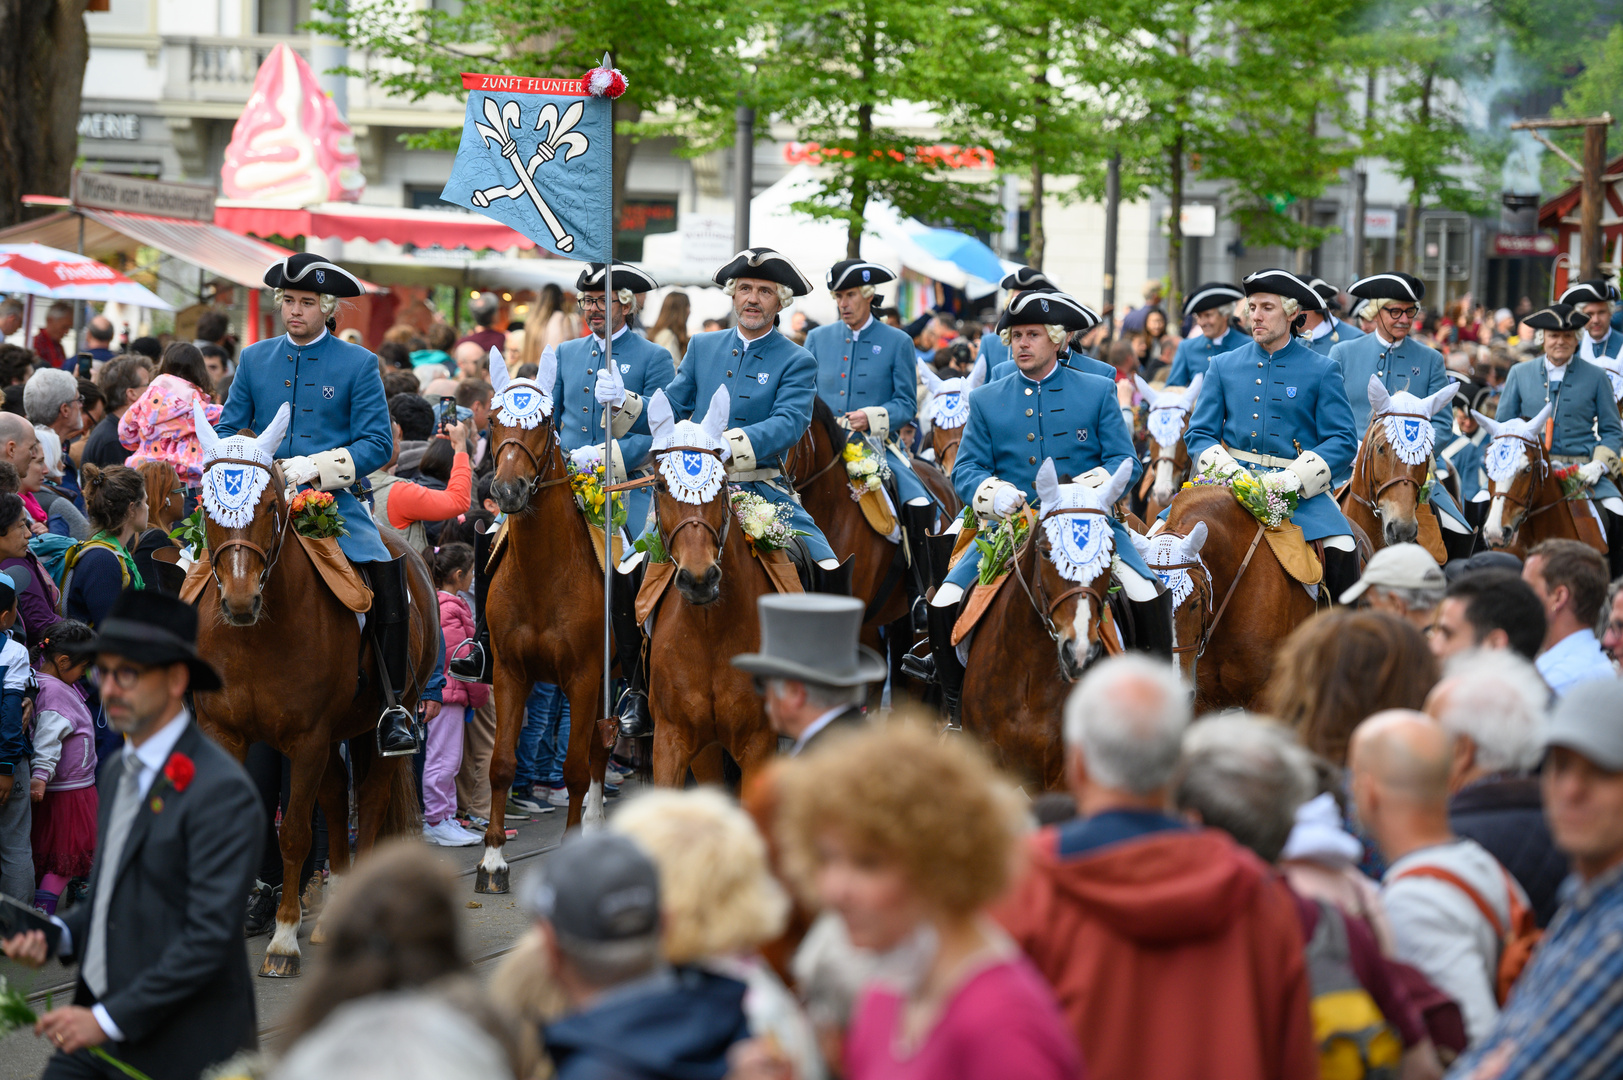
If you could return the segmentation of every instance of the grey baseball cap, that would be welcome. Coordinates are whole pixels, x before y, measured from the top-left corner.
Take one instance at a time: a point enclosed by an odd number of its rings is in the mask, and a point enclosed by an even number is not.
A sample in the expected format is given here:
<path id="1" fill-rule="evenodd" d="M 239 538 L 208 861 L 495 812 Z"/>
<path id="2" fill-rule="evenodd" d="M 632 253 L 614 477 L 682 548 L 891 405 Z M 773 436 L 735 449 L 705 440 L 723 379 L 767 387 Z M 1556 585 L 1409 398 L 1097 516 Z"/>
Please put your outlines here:
<path id="1" fill-rule="evenodd" d="M 660 923 L 660 897 L 658 873 L 654 863 L 633 840 L 618 833 L 572 834 L 526 884 L 522 898 L 525 907 L 534 917 L 546 919 L 560 932 L 582 941 L 611 942 L 646 936 L 657 931 Z"/>
<path id="2" fill-rule="evenodd" d="M 1360 580 L 1345 591 L 1339 599 L 1341 604 L 1351 604 L 1371 586 L 1417 589 L 1433 588 L 1440 590 L 1446 587 L 1447 581 L 1442 569 L 1425 549 L 1414 543 L 1400 543 L 1383 548 L 1374 554 L 1366 565 Z"/>
<path id="3" fill-rule="evenodd" d="M 1613 678 L 1583 682 L 1573 687 L 1557 704 L 1552 712 L 1545 740 L 1546 749 L 1559 746 L 1575 751 L 1597 766 L 1609 772 L 1623 772 L 1623 680 Z"/>

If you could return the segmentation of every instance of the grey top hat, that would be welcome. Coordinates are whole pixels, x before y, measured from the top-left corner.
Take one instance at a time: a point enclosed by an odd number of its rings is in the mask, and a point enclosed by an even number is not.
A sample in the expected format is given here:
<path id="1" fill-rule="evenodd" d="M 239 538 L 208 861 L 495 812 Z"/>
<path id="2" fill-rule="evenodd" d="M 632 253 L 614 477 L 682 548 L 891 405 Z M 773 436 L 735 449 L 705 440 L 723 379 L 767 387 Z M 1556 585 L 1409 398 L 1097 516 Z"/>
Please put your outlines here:
<path id="1" fill-rule="evenodd" d="M 765 595 L 758 600 L 761 631 L 761 651 L 737 655 L 732 660 L 733 665 L 752 674 L 846 687 L 882 681 L 887 675 L 887 665 L 877 653 L 858 642 L 864 610 L 862 601 L 851 597 L 823 594 L 790 593 Z"/>

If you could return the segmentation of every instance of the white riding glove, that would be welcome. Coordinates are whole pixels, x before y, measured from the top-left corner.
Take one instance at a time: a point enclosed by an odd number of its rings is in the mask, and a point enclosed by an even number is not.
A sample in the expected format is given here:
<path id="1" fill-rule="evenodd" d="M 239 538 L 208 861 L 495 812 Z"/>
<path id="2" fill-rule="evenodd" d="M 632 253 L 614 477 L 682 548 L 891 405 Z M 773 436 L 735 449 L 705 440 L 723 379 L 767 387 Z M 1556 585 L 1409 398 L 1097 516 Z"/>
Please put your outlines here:
<path id="1" fill-rule="evenodd" d="M 1586 486 L 1592 486 L 1606 475 L 1606 467 L 1601 461 L 1590 461 L 1579 466 L 1578 474 Z"/>
<path id="2" fill-rule="evenodd" d="M 626 389 L 623 379 L 616 368 L 610 367 L 597 370 L 594 397 L 599 404 L 612 406 L 617 408 L 623 405 L 626 399 Z"/>
<path id="3" fill-rule="evenodd" d="M 590 472 L 602 463 L 602 447 L 588 445 L 569 452 L 571 460 L 579 471 Z"/>
<path id="4" fill-rule="evenodd" d="M 992 508 L 995 516 L 1001 519 L 1007 518 L 1024 506 L 1026 501 L 1023 493 L 1017 488 L 1011 485 L 998 488 L 994 493 L 992 500 Z"/>
<path id="5" fill-rule="evenodd" d="M 320 479 L 320 468 L 312 458 L 305 456 L 297 456 L 292 458 L 282 459 L 280 463 L 285 482 L 290 486 L 296 487 L 315 482 Z"/>

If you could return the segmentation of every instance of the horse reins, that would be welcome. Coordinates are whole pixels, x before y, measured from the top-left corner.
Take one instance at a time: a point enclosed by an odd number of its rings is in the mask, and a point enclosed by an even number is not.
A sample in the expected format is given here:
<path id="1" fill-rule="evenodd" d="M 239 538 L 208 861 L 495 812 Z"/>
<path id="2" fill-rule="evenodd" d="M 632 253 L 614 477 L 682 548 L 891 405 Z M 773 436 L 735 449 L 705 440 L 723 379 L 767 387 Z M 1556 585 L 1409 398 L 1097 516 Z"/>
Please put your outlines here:
<path id="1" fill-rule="evenodd" d="M 1265 528 L 1260 522 L 1244 558 L 1212 620 L 1211 624 L 1203 631 L 1199 645 L 1201 655 L 1209 642 L 1252 559 L 1263 537 Z"/>
<path id="2" fill-rule="evenodd" d="M 940 429 L 956 431 L 956 436 L 946 441 L 936 451 L 937 463 L 944 475 L 951 476 L 952 467 L 956 461 L 956 453 L 962 441 L 967 423 L 954 429 Z M 952 461 L 947 460 L 949 452 L 952 452 Z"/>
<path id="3" fill-rule="evenodd" d="M 1020 553 L 1016 552 L 1012 560 L 1015 576 L 1050 637 L 1057 642 L 1060 637 L 1052 618 L 1054 611 L 1067 600 L 1076 595 L 1081 594 L 1097 602 L 1102 610 L 1106 602 L 1104 592 L 1092 582 L 1067 588 L 1050 602 L 1044 592 L 1040 575 L 1034 574 L 1035 589 L 1026 581 L 1021 565 Z M 1059 508 L 1041 516 L 1072 514 L 1083 514 L 1107 516 L 1104 511 L 1091 508 Z M 1028 542 L 1029 546 L 1036 547 L 1036 540 L 1034 535 Z M 1033 526 L 1033 533 L 1040 526 L 1042 517 Z"/>
<path id="4" fill-rule="evenodd" d="M 263 564 L 255 588 L 262 589 L 281 552 L 286 531 L 292 522 L 292 514 L 281 515 L 281 494 L 273 491 L 273 531 L 274 547 L 268 552 L 250 540 L 240 537 L 229 538 L 212 548 L 210 554 L 210 572 L 218 590 L 222 592 L 224 587 L 218 575 L 219 558 L 228 550 L 238 547 L 245 548 L 258 556 Z M 238 465 L 257 469 L 267 472 L 272 488 L 279 488 L 278 470 L 255 460 L 236 458 L 219 458 L 207 463 L 204 468 L 205 473 L 216 465 Z"/>

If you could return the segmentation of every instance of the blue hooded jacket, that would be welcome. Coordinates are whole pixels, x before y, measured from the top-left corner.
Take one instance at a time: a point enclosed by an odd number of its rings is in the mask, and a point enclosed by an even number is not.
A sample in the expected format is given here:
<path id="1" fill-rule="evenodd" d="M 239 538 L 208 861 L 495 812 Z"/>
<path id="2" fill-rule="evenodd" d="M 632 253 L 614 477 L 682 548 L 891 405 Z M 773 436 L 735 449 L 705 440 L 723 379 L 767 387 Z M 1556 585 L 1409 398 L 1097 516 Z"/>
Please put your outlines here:
<path id="1" fill-rule="evenodd" d="M 584 1011 L 565 1017 L 543 1029 L 544 1044 L 556 1067 L 558 1080 L 721 1080 L 727 1072 L 727 1052 L 733 1044 L 751 1035 L 742 1007 L 746 988 L 742 982 L 694 968 L 675 968 L 609 991 Z"/>

